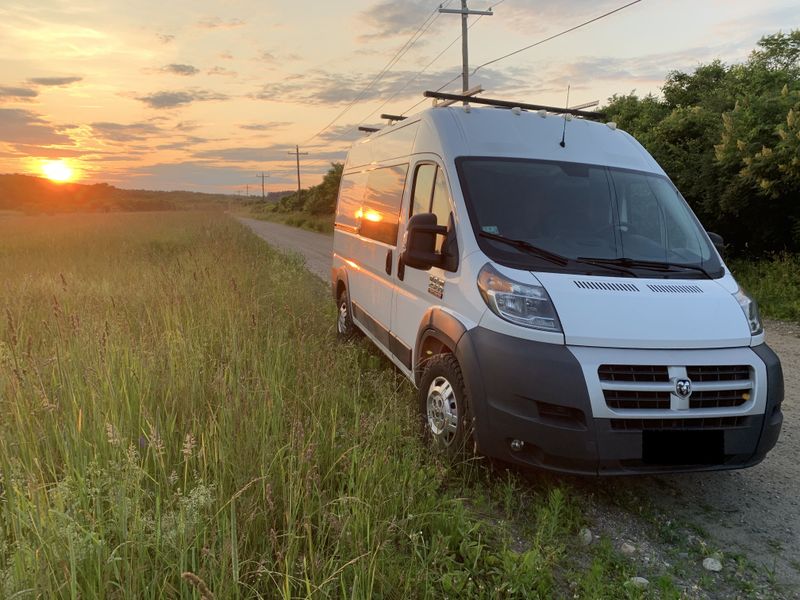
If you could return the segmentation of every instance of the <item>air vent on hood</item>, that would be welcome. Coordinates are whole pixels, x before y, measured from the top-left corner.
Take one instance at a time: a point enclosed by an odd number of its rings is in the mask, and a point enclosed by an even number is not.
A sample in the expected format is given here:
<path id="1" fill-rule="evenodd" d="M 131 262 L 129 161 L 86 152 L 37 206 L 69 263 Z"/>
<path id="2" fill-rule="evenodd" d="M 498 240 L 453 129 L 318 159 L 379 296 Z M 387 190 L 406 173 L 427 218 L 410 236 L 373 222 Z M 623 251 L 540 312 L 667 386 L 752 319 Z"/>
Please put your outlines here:
<path id="1" fill-rule="evenodd" d="M 703 293 L 703 289 L 698 286 L 694 285 L 668 284 L 647 284 L 647 286 L 652 292 L 667 293 L 677 293 L 682 294 L 699 293 Z"/>
<path id="2" fill-rule="evenodd" d="M 593 290 L 611 291 L 632 292 L 639 292 L 640 290 L 636 285 L 628 283 L 602 282 L 574 280 L 574 282 L 579 288 Z"/>

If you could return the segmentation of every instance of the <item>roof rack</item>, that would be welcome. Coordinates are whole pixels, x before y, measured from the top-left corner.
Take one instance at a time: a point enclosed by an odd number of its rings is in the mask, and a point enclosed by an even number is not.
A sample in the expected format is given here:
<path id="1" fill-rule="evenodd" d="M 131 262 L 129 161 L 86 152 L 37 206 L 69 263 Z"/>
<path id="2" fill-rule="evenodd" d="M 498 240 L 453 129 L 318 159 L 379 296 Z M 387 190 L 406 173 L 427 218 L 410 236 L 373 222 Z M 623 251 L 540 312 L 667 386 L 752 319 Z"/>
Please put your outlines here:
<path id="1" fill-rule="evenodd" d="M 602 112 L 586 111 L 562 107 L 557 107 L 524 103 L 495 99 L 453 94 L 431 91 L 425 91 L 423 96 L 431 98 L 442 100 L 462 101 L 474 104 L 479 104 L 507 108 L 518 108 L 532 110 L 543 110 L 554 113 L 561 114 L 569 114 L 595 120 L 602 120 L 607 116 Z"/>
<path id="2" fill-rule="evenodd" d="M 379 128 L 363 126 L 358 126 L 358 130 L 363 132 L 372 133 L 376 132 L 380 130 Z"/>
<path id="3" fill-rule="evenodd" d="M 380 118 L 394 122 L 405 120 L 408 117 L 400 115 L 385 114 L 385 113 L 380 115 Z"/>

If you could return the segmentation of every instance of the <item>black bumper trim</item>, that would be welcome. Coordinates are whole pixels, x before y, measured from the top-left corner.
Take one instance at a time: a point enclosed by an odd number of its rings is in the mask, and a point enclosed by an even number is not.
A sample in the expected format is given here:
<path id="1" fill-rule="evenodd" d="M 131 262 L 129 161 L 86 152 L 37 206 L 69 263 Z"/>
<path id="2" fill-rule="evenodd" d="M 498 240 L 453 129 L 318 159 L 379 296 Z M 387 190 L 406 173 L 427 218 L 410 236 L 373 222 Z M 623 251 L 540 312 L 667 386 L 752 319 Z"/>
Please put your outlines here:
<path id="1" fill-rule="evenodd" d="M 740 468 L 756 465 L 776 443 L 782 422 L 780 404 L 783 398 L 783 380 L 778 358 L 765 344 L 752 349 L 766 365 L 768 395 L 765 415 L 753 415 L 731 421 L 716 419 L 693 423 L 693 427 L 670 427 L 666 422 L 659 428 L 620 426 L 614 419 L 593 419 L 588 392 L 580 364 L 567 346 L 538 342 L 515 338 L 479 327 L 464 333 L 455 350 L 470 393 L 475 424 L 476 443 L 481 453 L 507 461 L 561 472 L 602 475 L 717 470 Z M 699 456 L 697 464 L 658 464 L 643 461 L 643 439 L 645 430 L 683 431 L 692 430 L 688 437 L 700 441 L 721 439 L 721 453 L 710 465 L 706 455 Z M 511 452 L 510 443 L 514 438 L 525 442 L 522 451 Z M 680 435 L 662 437 L 680 444 Z"/>

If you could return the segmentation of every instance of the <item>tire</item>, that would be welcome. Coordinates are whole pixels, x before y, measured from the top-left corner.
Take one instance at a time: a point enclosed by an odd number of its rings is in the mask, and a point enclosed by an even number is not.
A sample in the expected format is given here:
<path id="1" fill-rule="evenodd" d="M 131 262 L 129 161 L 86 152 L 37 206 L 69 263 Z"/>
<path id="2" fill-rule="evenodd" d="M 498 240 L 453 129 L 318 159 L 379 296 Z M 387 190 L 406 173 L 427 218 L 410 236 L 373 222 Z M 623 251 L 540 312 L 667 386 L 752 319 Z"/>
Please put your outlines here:
<path id="1" fill-rule="evenodd" d="M 352 318 L 347 290 L 343 289 L 340 293 L 337 300 L 337 323 L 336 321 L 337 336 L 342 340 L 349 340 L 355 337 L 357 330 Z"/>
<path id="2" fill-rule="evenodd" d="M 424 437 L 438 452 L 448 459 L 457 460 L 474 454 L 472 417 L 462 373 L 457 359 L 451 353 L 444 353 L 432 357 L 428 360 L 421 377 L 418 393 L 418 399 Z"/>

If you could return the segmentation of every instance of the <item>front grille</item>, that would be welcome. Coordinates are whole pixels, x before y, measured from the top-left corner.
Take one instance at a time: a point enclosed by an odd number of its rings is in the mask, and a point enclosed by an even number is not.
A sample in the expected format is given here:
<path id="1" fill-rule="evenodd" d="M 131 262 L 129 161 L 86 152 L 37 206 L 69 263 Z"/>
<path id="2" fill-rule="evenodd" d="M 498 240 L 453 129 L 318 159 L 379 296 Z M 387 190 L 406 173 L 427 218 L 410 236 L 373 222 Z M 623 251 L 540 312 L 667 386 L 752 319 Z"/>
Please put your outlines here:
<path id="1" fill-rule="evenodd" d="M 669 377 L 667 366 L 630 365 L 601 365 L 598 369 L 598 374 L 601 381 L 659 382 L 669 382 Z"/>
<path id="2" fill-rule="evenodd" d="M 695 382 L 718 381 L 731 381 L 746 380 L 750 379 L 750 367 L 746 365 L 738 365 L 736 366 L 690 366 L 686 368 L 688 378 Z"/>
<path id="3" fill-rule="evenodd" d="M 615 411 L 636 410 L 652 410 L 676 412 L 688 417 L 691 410 L 730 409 L 741 407 L 751 400 L 753 391 L 752 368 L 747 365 L 702 365 L 698 366 L 634 365 L 603 364 L 598 367 L 597 373 L 607 407 Z M 683 379 L 690 379 L 692 386 L 692 392 L 688 399 L 677 395 L 676 384 Z"/>
<path id="4" fill-rule="evenodd" d="M 733 390 L 701 391 L 693 393 L 689 400 L 689 405 L 690 409 L 723 408 L 730 407 L 736 407 L 744 404 L 750 399 L 750 389 Z"/>
<path id="5" fill-rule="evenodd" d="M 665 430 L 726 429 L 748 427 L 750 417 L 718 417 L 716 418 L 657 419 L 610 419 L 610 425 L 613 430 L 622 431 Z"/>
<path id="6" fill-rule="evenodd" d="M 668 410 L 670 407 L 670 392 L 664 392 L 632 391 L 616 390 L 604 390 L 604 394 L 608 407 L 615 409 L 655 409 Z"/>

